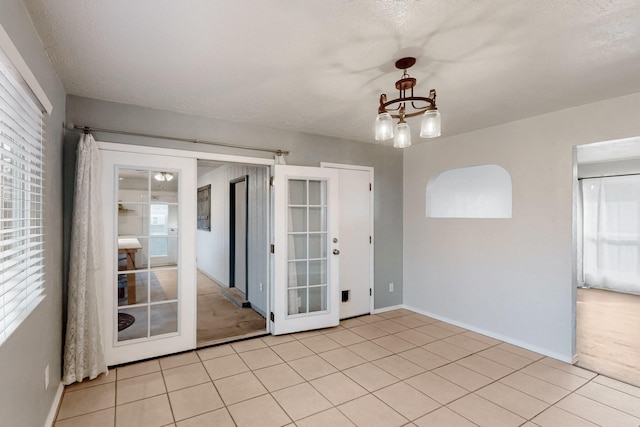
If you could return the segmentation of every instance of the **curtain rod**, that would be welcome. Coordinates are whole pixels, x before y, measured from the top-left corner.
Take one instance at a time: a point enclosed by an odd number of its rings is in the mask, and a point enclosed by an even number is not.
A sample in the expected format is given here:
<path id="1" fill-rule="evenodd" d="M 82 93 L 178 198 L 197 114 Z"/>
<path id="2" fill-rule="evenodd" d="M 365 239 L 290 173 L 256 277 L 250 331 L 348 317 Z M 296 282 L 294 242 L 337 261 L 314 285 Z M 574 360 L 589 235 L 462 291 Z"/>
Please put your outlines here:
<path id="1" fill-rule="evenodd" d="M 273 153 L 277 155 L 288 155 L 289 151 L 277 149 L 261 148 L 249 146 L 211 141 L 205 140 L 184 138 L 144 133 L 125 131 L 84 126 L 80 126 L 69 123 L 66 127 L 71 130 L 82 130 L 85 135 L 93 131 L 134 136 L 160 139 L 196 143 L 212 145 L 249 150 L 267 152 Z"/>
<path id="2" fill-rule="evenodd" d="M 639 173 L 629 173 L 621 174 L 601 175 L 594 176 L 580 177 L 578 178 L 579 182 L 581 180 L 589 179 L 608 178 L 618 177 L 635 176 L 640 175 L 640 171 Z"/>

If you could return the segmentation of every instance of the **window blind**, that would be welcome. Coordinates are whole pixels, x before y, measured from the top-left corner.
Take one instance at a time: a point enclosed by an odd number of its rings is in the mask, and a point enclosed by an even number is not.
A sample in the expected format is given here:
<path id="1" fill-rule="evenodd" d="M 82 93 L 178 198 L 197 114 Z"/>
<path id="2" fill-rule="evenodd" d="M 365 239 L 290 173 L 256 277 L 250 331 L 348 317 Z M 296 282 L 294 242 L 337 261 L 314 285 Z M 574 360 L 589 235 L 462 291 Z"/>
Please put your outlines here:
<path id="1" fill-rule="evenodd" d="M 26 85 L 4 55 L 0 55 L 0 189 L 2 200 L 0 219 L 0 343 L 2 344 L 44 297 L 44 131 L 43 114 Z"/>

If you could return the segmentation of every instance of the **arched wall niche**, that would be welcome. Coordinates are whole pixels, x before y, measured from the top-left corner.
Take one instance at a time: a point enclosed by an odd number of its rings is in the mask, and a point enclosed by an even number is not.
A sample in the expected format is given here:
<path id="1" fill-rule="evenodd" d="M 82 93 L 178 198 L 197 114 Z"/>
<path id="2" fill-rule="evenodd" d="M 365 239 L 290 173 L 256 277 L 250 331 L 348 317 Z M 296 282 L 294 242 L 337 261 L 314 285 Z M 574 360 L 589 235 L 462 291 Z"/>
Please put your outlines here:
<path id="1" fill-rule="evenodd" d="M 510 175 L 503 167 L 493 164 L 475 166 L 453 169 L 441 172 L 429 180 L 426 190 L 426 216 L 430 218 L 512 218 L 512 183 Z"/>

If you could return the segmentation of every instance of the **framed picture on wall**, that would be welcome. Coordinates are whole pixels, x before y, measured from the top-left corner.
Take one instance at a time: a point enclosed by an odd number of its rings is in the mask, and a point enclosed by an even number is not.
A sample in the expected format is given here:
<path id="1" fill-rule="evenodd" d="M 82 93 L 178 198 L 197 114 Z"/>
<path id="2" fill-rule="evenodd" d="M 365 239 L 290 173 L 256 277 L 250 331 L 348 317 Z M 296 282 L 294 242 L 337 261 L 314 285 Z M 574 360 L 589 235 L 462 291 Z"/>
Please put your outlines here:
<path id="1" fill-rule="evenodd" d="M 207 185 L 197 189 L 197 230 L 211 231 L 211 185 Z"/>

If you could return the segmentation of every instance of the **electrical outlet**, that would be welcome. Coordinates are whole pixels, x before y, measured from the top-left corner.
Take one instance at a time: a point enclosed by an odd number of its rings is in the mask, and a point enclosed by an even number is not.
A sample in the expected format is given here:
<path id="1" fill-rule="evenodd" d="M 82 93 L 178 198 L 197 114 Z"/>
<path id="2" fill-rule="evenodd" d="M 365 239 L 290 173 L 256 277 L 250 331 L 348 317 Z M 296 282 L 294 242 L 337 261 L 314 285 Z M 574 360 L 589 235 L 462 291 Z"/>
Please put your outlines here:
<path id="1" fill-rule="evenodd" d="M 263 283 L 259 283 L 259 291 L 262 292 L 263 290 Z"/>
<path id="2" fill-rule="evenodd" d="M 47 365 L 44 371 L 44 384 L 45 390 L 47 390 L 49 385 L 49 376 L 50 378 L 49 371 L 49 365 Z"/>
<path id="3" fill-rule="evenodd" d="M 389 283 L 389 292 L 394 292 L 394 283 Z"/>

